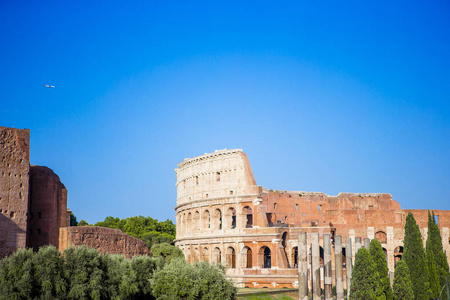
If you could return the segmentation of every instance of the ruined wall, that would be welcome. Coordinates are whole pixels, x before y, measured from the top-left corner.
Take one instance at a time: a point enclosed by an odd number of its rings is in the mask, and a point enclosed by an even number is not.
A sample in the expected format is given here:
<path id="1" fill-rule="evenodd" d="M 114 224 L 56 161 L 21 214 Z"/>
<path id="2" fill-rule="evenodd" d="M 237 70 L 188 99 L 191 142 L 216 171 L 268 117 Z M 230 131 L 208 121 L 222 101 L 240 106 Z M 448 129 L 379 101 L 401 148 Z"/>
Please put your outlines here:
<path id="1" fill-rule="evenodd" d="M 36 250 L 41 246 L 48 245 L 53 245 L 58 247 L 59 243 L 59 228 L 69 226 L 69 221 L 67 211 L 67 191 L 65 187 L 61 182 L 58 176 L 49 168 L 41 166 L 30 166 L 30 202 L 29 215 L 28 238 L 28 246 Z"/>
<path id="2" fill-rule="evenodd" d="M 0 259 L 18 249 L 26 247 L 27 213 L 28 209 L 29 177 L 29 150 L 30 132 L 26 129 L 22 130 L 2 127 L 0 127 L 0 226 L 1 230 L 0 241 Z"/>
<path id="3" fill-rule="evenodd" d="M 59 249 L 62 251 L 72 246 L 76 246 L 85 245 L 91 248 L 97 249 L 101 253 L 121 254 L 128 258 L 130 258 L 136 255 L 148 255 L 149 251 L 145 243 L 138 239 L 124 233 L 117 229 L 113 229 L 104 227 L 86 226 L 76 226 L 70 227 L 61 228 Z"/>

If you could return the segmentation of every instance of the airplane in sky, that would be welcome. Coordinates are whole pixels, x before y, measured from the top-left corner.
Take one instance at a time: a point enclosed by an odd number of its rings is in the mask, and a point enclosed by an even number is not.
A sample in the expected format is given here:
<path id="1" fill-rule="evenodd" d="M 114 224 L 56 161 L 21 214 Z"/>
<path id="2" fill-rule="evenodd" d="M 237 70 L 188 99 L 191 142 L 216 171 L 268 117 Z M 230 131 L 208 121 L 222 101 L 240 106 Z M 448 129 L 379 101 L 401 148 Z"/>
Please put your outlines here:
<path id="1" fill-rule="evenodd" d="M 45 87 L 50 88 L 55 88 L 55 86 L 51 85 L 49 85 L 45 84 Z"/>

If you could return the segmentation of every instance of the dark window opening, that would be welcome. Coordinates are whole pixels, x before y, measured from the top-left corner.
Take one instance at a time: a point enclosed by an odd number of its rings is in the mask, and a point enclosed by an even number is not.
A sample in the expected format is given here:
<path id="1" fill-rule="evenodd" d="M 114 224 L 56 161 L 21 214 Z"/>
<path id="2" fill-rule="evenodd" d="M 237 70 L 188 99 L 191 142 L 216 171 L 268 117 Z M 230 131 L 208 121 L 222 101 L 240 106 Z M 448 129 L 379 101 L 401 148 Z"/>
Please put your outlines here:
<path id="1" fill-rule="evenodd" d="M 267 247 L 265 247 L 264 252 L 264 261 L 263 268 L 271 268 L 271 252 L 269 248 Z"/>
<path id="2" fill-rule="evenodd" d="M 220 172 L 216 172 L 216 181 L 220 181 Z"/>
<path id="3" fill-rule="evenodd" d="M 274 203 L 274 209 L 277 209 L 277 203 Z"/>

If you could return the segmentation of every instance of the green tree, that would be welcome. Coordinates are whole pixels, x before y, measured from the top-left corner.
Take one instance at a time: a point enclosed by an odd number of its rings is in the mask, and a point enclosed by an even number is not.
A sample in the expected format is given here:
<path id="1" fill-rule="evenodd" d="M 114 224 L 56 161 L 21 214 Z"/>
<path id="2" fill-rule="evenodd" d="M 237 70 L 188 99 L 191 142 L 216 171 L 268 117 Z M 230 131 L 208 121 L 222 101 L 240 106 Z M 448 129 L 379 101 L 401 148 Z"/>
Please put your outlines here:
<path id="1" fill-rule="evenodd" d="M 393 290 L 394 296 L 394 300 L 413 300 L 414 298 L 413 286 L 410 277 L 410 271 L 406 263 L 402 260 L 397 262 L 394 274 Z"/>
<path id="2" fill-rule="evenodd" d="M 67 284 L 64 275 L 64 259 L 62 256 L 60 251 L 53 246 L 40 247 L 38 252 L 33 254 L 34 274 L 37 286 L 39 291 L 40 299 L 64 299 L 67 288 Z"/>
<path id="3" fill-rule="evenodd" d="M 78 224 L 77 218 L 76 217 L 73 212 L 71 212 L 70 217 L 70 226 L 77 226 Z"/>
<path id="4" fill-rule="evenodd" d="M 153 286 L 153 294 L 155 298 L 160 300 L 183 299 L 235 299 L 236 289 L 231 281 L 226 278 L 224 268 L 204 262 L 196 263 L 192 266 L 183 259 L 178 258 L 172 260 L 161 269 L 156 271 L 151 281 Z"/>
<path id="5" fill-rule="evenodd" d="M 386 256 L 380 243 L 377 239 L 373 239 L 370 243 L 369 251 L 372 258 L 375 264 L 375 267 L 378 273 L 378 280 L 380 285 L 387 300 L 393 300 L 393 294 L 388 274 L 388 269 L 387 265 Z"/>
<path id="6" fill-rule="evenodd" d="M 427 258 L 430 266 L 432 264 L 431 261 L 433 257 L 434 259 L 437 279 L 439 288 L 439 293 L 442 286 L 446 285 L 446 279 L 449 274 L 449 266 L 446 255 L 443 249 L 442 238 L 440 232 L 439 226 L 435 221 L 435 217 L 434 212 L 428 212 L 428 232 L 427 237 L 426 248 Z M 433 286 L 433 281 L 430 277 L 430 282 Z M 434 254 L 432 255 L 428 253 Z"/>
<path id="7" fill-rule="evenodd" d="M 168 262 L 172 259 L 177 258 L 183 258 L 184 260 L 184 255 L 182 251 L 177 247 L 169 244 L 167 243 L 162 243 L 160 244 L 156 244 L 151 247 L 151 253 L 152 253 L 154 257 L 161 257 L 165 260 L 164 261 Z"/>
<path id="8" fill-rule="evenodd" d="M 81 221 L 77 223 L 77 226 L 90 226 L 90 225 L 86 220 L 82 219 Z"/>
<path id="9" fill-rule="evenodd" d="M 382 288 L 379 284 L 379 276 L 376 267 L 368 250 L 363 247 L 358 250 L 355 259 L 355 265 L 353 269 L 352 278 L 351 288 L 350 293 L 350 300 L 359 300 L 363 299 L 367 300 L 371 299 L 378 300 L 382 300 L 386 299 Z"/>
<path id="10" fill-rule="evenodd" d="M 103 280 L 103 271 L 101 267 L 99 254 L 95 249 L 91 249 L 85 246 L 80 246 L 76 248 L 71 248 L 64 250 L 65 264 L 64 273 L 65 277 L 68 282 L 68 288 L 67 299 L 101 299 L 102 291 L 104 289 Z"/>
<path id="11" fill-rule="evenodd" d="M 411 212 L 406 216 L 404 243 L 404 251 L 402 259 L 405 261 L 410 271 L 410 276 L 413 288 L 415 300 L 428 300 L 431 296 L 431 291 L 428 276 L 428 269 L 427 271 L 425 252 L 423 246 L 421 233 L 412 213 Z"/>
<path id="12" fill-rule="evenodd" d="M 34 273 L 33 254 L 32 249 L 19 249 L 10 256 L 3 259 L 0 263 L 0 293 L 1 299 L 28 299 L 38 297 L 38 284 L 35 279 Z"/>

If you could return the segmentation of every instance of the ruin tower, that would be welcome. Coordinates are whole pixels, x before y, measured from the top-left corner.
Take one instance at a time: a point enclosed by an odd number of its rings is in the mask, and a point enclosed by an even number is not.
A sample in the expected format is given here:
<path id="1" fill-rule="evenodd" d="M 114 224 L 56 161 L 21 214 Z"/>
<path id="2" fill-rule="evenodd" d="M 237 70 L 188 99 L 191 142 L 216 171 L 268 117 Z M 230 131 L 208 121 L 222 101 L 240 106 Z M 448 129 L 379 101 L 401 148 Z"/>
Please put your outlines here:
<path id="1" fill-rule="evenodd" d="M 29 153 L 30 131 L 26 129 L 21 130 L 12 128 L 0 127 L 0 212 L 0 226 L 1 230 L 0 241 L 0 258 L 10 254 L 18 248 L 25 248 L 27 245 L 27 215 L 29 204 Z"/>

